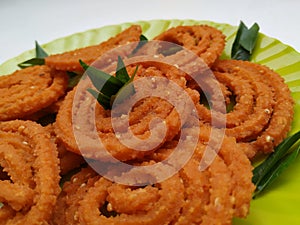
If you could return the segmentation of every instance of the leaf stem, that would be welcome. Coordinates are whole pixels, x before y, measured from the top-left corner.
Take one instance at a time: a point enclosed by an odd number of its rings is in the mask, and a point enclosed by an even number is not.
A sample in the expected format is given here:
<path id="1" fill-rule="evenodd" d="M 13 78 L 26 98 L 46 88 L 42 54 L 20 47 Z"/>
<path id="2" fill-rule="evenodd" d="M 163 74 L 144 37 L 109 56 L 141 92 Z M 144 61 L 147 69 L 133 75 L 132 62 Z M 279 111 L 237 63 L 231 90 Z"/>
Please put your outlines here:
<path id="1" fill-rule="evenodd" d="M 297 156 L 299 151 L 299 146 L 295 151 L 291 151 L 292 146 L 300 139 L 300 131 L 287 138 L 276 147 L 274 153 L 270 154 L 268 158 L 253 170 L 253 175 L 252 182 L 257 186 L 256 195 L 260 192 L 274 180 L 285 169 L 294 161 L 293 159 Z"/>

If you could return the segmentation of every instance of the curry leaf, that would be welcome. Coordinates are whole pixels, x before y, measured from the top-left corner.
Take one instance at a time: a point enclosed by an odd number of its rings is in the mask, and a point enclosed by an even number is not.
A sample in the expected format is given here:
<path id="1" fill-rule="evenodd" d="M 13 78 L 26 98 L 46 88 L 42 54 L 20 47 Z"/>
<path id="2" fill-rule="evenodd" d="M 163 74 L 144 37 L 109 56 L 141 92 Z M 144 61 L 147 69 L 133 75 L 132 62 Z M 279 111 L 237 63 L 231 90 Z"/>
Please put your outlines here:
<path id="1" fill-rule="evenodd" d="M 252 181 L 257 187 L 257 191 L 261 192 L 267 184 L 264 183 L 270 183 L 270 179 L 272 182 L 293 160 L 291 159 L 297 155 L 298 155 L 299 149 L 292 151 L 293 149 L 292 148 L 296 142 L 300 139 L 300 131 L 298 131 L 298 132 L 287 138 L 276 147 L 274 152 L 273 153 L 269 155 L 269 157 L 253 170 L 253 176 Z M 277 175 L 275 177 L 275 174 L 279 174 Z"/>
<path id="2" fill-rule="evenodd" d="M 140 40 L 136 47 L 135 47 L 129 56 L 130 57 L 131 57 L 138 52 L 138 50 L 148 42 L 147 36 L 146 38 L 144 35 L 140 35 Z"/>
<path id="3" fill-rule="evenodd" d="M 122 60 L 120 56 L 118 56 L 118 60 L 116 72 L 116 78 L 120 80 L 124 84 L 130 80 L 130 78 L 128 74 L 125 66 L 123 61 Z"/>
<path id="4" fill-rule="evenodd" d="M 67 70 L 68 77 L 69 75 L 68 88 L 72 88 L 76 86 L 79 82 L 82 77 L 82 75 L 83 74 L 74 72 L 68 71 Z"/>
<path id="5" fill-rule="evenodd" d="M 299 153 L 300 147 L 299 145 L 298 148 L 290 153 L 286 155 L 275 164 L 274 169 L 268 172 L 258 184 L 255 191 L 253 198 L 254 196 L 254 198 L 264 190 L 271 185 L 276 178 L 280 176 L 282 172 L 290 166 L 296 159 Z"/>
<path id="6" fill-rule="evenodd" d="M 183 49 L 183 47 L 179 45 L 174 46 L 174 44 L 171 44 L 171 46 L 169 46 L 165 44 L 166 46 L 165 45 L 163 50 L 162 48 L 159 52 L 161 54 L 165 56 L 173 55 L 174 54 Z"/>
<path id="7" fill-rule="evenodd" d="M 35 41 L 35 46 L 36 58 L 44 58 L 48 56 L 48 52 L 47 54 L 46 51 L 39 45 L 37 41 Z"/>
<path id="8" fill-rule="evenodd" d="M 140 36 L 140 41 L 148 41 L 147 37 L 142 34 Z"/>
<path id="9" fill-rule="evenodd" d="M 248 27 L 241 21 L 237 32 L 236 37 L 233 43 L 231 53 L 231 57 L 232 59 L 243 60 L 250 60 L 251 54 L 252 54 L 255 47 L 258 35 L 259 30 L 259 26 L 256 22 L 249 30 Z"/>
<path id="10" fill-rule="evenodd" d="M 256 23 L 248 30 L 249 29 L 243 31 L 240 40 L 240 42 L 241 46 L 247 50 L 251 54 L 252 54 L 254 47 L 255 47 L 258 35 L 259 27 L 257 23 Z"/>
<path id="11" fill-rule="evenodd" d="M 35 41 L 35 57 L 31 59 L 30 59 L 18 64 L 19 67 L 23 69 L 29 67 L 37 65 L 44 65 L 45 63 L 44 57 L 45 59 L 48 55 L 43 48 L 39 45 L 37 41 Z"/>
<path id="12" fill-rule="evenodd" d="M 19 64 L 18 65 L 19 67 L 23 69 L 29 67 L 37 65 L 43 65 L 45 64 L 45 60 L 42 58 L 34 58 L 30 59 Z"/>
<path id="13" fill-rule="evenodd" d="M 90 88 L 86 90 L 102 105 L 104 109 L 111 109 L 111 108 L 117 96 L 118 98 L 118 102 L 121 102 L 136 92 L 132 83 L 132 82 L 137 71 L 138 67 L 137 66 L 135 70 L 131 77 L 129 76 L 124 63 L 120 57 L 118 57 L 118 60 L 116 72 L 116 77 L 110 75 L 94 67 L 88 65 L 82 61 L 79 61 L 81 65 L 91 80 L 97 91 Z"/>
<path id="14" fill-rule="evenodd" d="M 134 85 L 133 85 L 132 81 L 133 81 L 135 76 L 138 69 L 138 66 L 136 66 L 136 68 L 134 72 L 131 76 L 130 78 L 122 88 L 121 88 L 117 94 L 112 96 L 110 103 L 111 107 L 113 104 L 113 103 L 118 96 L 118 102 L 122 102 L 126 99 L 128 98 L 135 93 Z"/>
<path id="15" fill-rule="evenodd" d="M 91 80 L 96 89 L 103 94 L 109 97 L 116 94 L 119 90 L 124 84 L 124 83 L 115 77 L 96 68 L 92 66 L 89 66 L 82 61 L 80 60 L 81 65 L 84 69 L 86 73 Z"/>
<path id="16" fill-rule="evenodd" d="M 111 98 L 99 92 L 97 92 L 97 91 L 90 88 L 86 90 L 95 98 L 95 100 L 96 98 L 98 102 L 102 105 L 105 110 L 110 109 L 111 105 L 110 100 Z"/>

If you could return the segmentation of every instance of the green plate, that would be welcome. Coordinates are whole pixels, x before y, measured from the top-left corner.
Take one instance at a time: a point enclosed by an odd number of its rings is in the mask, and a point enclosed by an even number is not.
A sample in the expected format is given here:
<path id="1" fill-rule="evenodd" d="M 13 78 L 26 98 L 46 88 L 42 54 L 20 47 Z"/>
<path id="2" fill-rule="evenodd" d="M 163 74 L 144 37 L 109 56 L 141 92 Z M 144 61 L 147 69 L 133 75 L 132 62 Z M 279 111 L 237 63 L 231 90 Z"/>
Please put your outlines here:
<path id="1" fill-rule="evenodd" d="M 300 199 L 300 157 L 296 162 L 285 171 L 280 178 L 275 181 L 270 189 L 265 192 L 251 203 L 250 215 L 245 219 L 234 219 L 234 225 L 276 225 L 289 224 L 293 225 L 300 224 L 300 215 L 299 211 Z M 284 77 L 291 90 L 296 103 L 295 110 L 295 117 L 291 132 L 293 133 L 300 129 L 300 54 L 290 47 L 273 38 L 260 34 L 259 36 L 258 43 L 253 56 L 252 61 L 266 65 L 273 69 Z M 79 33 L 52 41 L 52 42 L 42 45 L 49 54 L 59 53 L 77 48 L 99 43 L 118 33 L 122 30 L 128 27 L 133 23 L 123 23 L 123 24 L 108 26 Z M 231 46 L 234 38 L 237 27 L 226 24 L 221 24 L 208 21 L 182 20 L 154 20 L 150 21 L 139 21 L 134 23 L 142 26 L 144 35 L 150 39 L 169 28 L 173 26 L 182 25 L 207 24 L 215 27 L 223 32 L 227 37 L 227 44 L 222 56 L 222 58 L 229 58 Z M 34 50 L 30 50 L 25 52 L 14 58 L 0 65 L 0 75 L 8 74 L 18 69 L 17 64 L 34 56 Z"/>

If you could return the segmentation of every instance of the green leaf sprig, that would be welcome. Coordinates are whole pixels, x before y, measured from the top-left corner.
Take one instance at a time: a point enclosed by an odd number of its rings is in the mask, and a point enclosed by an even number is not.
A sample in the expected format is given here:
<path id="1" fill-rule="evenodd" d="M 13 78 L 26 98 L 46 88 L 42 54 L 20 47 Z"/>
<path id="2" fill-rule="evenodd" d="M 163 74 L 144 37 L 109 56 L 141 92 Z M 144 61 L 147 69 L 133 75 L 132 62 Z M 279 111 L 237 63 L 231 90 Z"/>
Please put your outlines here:
<path id="1" fill-rule="evenodd" d="M 82 72 L 77 72 L 67 71 L 67 73 L 69 77 L 68 84 L 68 88 L 72 89 L 74 87 L 77 85 L 82 77 Z"/>
<path id="2" fill-rule="evenodd" d="M 259 29 L 259 25 L 255 22 L 250 29 L 241 21 L 237 32 L 236 37 L 233 43 L 231 51 L 231 57 L 232 59 L 248 61 L 250 60 L 252 54 L 255 47 L 258 36 Z"/>
<path id="3" fill-rule="evenodd" d="M 165 56 L 169 56 L 175 54 L 180 51 L 183 50 L 183 47 L 179 45 L 170 44 L 172 45 L 168 46 L 163 46 L 165 47 L 164 49 L 160 49 L 159 52 L 161 54 Z"/>
<path id="4" fill-rule="evenodd" d="M 39 45 L 37 41 L 35 41 L 35 54 L 36 54 L 35 58 L 30 59 L 18 64 L 19 67 L 23 69 L 29 67 L 37 65 L 44 65 L 45 63 L 45 59 L 48 55 L 44 49 Z"/>
<path id="5" fill-rule="evenodd" d="M 139 40 L 140 38 L 140 40 L 135 49 L 133 49 L 133 50 L 129 56 L 130 57 L 134 56 L 134 54 L 136 54 L 141 47 L 142 49 L 142 45 L 143 47 L 148 41 L 147 37 L 142 34 L 141 33 Z"/>
<path id="6" fill-rule="evenodd" d="M 300 137 L 300 130 L 298 132 L 287 138 L 276 147 L 273 153 L 269 155 L 269 157 L 253 170 L 253 175 L 252 182 L 256 185 L 256 189 L 253 196 L 254 198 L 269 186 L 286 168 L 294 162 L 299 153 L 300 149 L 300 145 L 295 143 L 299 142 L 298 141 Z M 295 144 L 298 146 L 294 146 Z"/>
<path id="7" fill-rule="evenodd" d="M 18 66 L 22 69 L 33 66 L 40 65 L 44 65 L 45 63 L 45 59 L 48 55 L 48 53 L 39 45 L 37 41 L 35 41 L 35 54 L 36 56 L 34 58 L 30 59 L 18 64 Z M 79 72 L 67 71 L 68 77 L 69 75 L 68 88 L 72 88 L 77 85 L 77 84 L 80 80 L 82 76 L 82 73 Z"/>
<path id="8" fill-rule="evenodd" d="M 116 97 L 120 92 L 123 95 L 119 96 L 118 95 L 120 102 L 127 98 L 131 95 L 135 93 L 135 90 L 132 84 L 134 78 L 138 68 L 138 65 L 130 78 L 123 61 L 119 55 L 118 58 L 116 73 L 116 76 L 111 76 L 111 75 L 92 66 L 87 65 L 87 64 L 80 60 L 80 63 L 96 89 L 96 90 L 89 88 L 87 91 L 102 105 L 104 109 L 111 109 L 113 103 Z"/>

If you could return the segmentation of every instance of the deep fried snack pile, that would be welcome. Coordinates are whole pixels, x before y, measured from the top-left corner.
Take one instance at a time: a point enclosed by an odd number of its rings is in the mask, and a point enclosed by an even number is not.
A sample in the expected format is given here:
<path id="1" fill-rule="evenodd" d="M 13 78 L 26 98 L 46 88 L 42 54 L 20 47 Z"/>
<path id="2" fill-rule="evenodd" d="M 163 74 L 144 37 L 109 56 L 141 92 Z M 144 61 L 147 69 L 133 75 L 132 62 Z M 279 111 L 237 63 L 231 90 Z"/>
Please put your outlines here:
<path id="1" fill-rule="evenodd" d="M 112 112 L 95 103 L 95 99 L 85 90 L 93 86 L 83 80 L 73 88 L 68 88 L 68 71 L 74 72 L 83 71 L 79 59 L 90 65 L 102 55 L 106 64 L 110 62 L 110 50 L 131 43 L 137 46 L 142 30 L 140 26 L 133 25 L 119 34 L 97 45 L 78 49 L 69 52 L 47 56 L 45 65 L 26 68 L 0 78 L 0 224 L 49 224 L 53 225 L 72 224 L 172 225 L 197 224 L 231 224 L 233 217 L 247 217 L 253 192 L 251 159 L 259 153 L 270 153 L 287 136 L 293 117 L 293 101 L 288 87 L 277 73 L 264 66 L 249 62 L 219 59 L 225 45 L 225 36 L 215 28 L 206 25 L 182 26 L 172 28 L 158 35 L 154 40 L 171 42 L 183 47 L 164 54 L 151 46 L 146 45 L 138 51 L 151 53 L 154 58 L 160 58 L 161 62 L 153 60 L 130 64 L 125 67 L 129 74 L 136 72 L 135 81 L 150 77 L 151 83 L 144 82 L 144 87 L 137 87 L 134 93 L 116 107 L 121 119 L 128 119 L 129 129 L 118 122 L 113 126 Z M 152 147 L 146 151 L 138 151 L 118 140 L 129 130 L 141 141 L 153 136 L 154 142 L 161 139 L 161 143 Z M 210 108 L 203 102 L 204 96 L 214 98 L 215 84 L 220 88 L 223 95 L 227 112 L 221 111 L 221 104 Z M 180 159 L 164 163 L 172 156 L 180 142 L 181 134 L 187 134 L 184 139 L 186 146 L 178 152 L 183 157 L 190 149 L 194 149 L 188 161 L 178 168 Z M 138 94 L 147 94 L 147 90 L 174 95 L 180 103 L 175 107 L 166 99 L 155 96 L 143 98 Z M 120 173 L 108 153 L 115 159 L 134 167 Z M 114 179 L 128 174 L 128 179 L 139 185 L 119 183 L 109 179 L 113 175 Z M 200 57 L 207 65 L 199 71 L 195 70 L 195 57 Z M 209 68 L 216 78 L 215 83 L 207 81 L 203 72 Z M 130 55 L 130 47 L 119 50 L 120 56 L 125 58 Z M 97 164 L 99 159 L 104 172 L 100 174 L 92 166 Z M 167 171 L 146 168 L 162 164 L 166 167 Z M 208 86 L 200 86 L 193 80 L 196 76 Z M 171 90 L 171 83 L 175 83 L 181 91 Z M 205 159 L 207 152 L 214 155 L 211 161 Z M 127 104 L 133 106 L 128 116 L 126 110 Z M 186 55 L 184 48 L 194 53 L 191 57 Z M 192 75 L 182 71 L 178 67 L 191 70 Z M 100 139 L 103 145 L 95 147 L 96 139 Z M 186 94 L 191 100 L 193 108 L 185 100 Z M 156 182 L 151 182 L 164 175 L 166 179 Z M 217 115 L 215 123 L 212 123 L 212 114 Z M 165 135 L 160 129 L 162 123 L 165 128 Z M 220 126 L 225 117 L 225 127 Z M 139 183 L 144 178 L 150 182 Z M 84 157 L 91 164 L 87 166 Z M 158 117 L 157 123 L 152 122 Z M 200 126 L 200 133 L 196 132 Z"/>
<path id="2" fill-rule="evenodd" d="M 199 171 L 199 158 L 201 158 L 205 150 L 209 135 L 210 128 L 204 127 L 200 137 L 200 141 L 192 158 L 178 173 L 162 182 L 142 187 L 127 186 L 112 182 L 99 175 L 89 167 L 83 169 L 72 177 L 64 186 L 57 205 L 55 209 L 53 224 L 141 224 L 145 225 L 149 224 L 231 224 L 233 216 L 245 217 L 248 213 L 251 196 L 254 187 L 251 181 L 251 164 L 243 152 L 239 150 L 234 138 L 226 137 L 222 145 L 220 153 L 206 171 Z M 156 154 L 152 155 L 152 160 L 159 161 L 166 157 L 172 151 L 174 143 L 166 143 Z M 156 176 L 151 171 L 146 174 Z"/>

